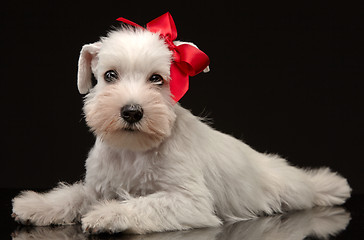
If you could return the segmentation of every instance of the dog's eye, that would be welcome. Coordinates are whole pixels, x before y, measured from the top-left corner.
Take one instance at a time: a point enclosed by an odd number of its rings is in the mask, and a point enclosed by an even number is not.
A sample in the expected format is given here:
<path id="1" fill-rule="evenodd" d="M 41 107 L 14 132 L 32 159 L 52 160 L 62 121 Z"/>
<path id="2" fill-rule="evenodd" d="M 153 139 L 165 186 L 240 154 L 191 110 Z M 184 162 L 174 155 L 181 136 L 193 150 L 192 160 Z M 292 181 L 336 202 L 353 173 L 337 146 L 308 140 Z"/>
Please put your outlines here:
<path id="1" fill-rule="evenodd" d="M 118 75 L 116 71 L 112 70 L 107 71 L 104 75 L 104 78 L 106 82 L 112 82 L 118 79 Z"/>
<path id="2" fill-rule="evenodd" d="M 157 74 L 153 74 L 149 79 L 149 81 L 153 84 L 162 86 L 160 85 L 163 85 L 164 81 L 163 77 L 161 75 Z"/>

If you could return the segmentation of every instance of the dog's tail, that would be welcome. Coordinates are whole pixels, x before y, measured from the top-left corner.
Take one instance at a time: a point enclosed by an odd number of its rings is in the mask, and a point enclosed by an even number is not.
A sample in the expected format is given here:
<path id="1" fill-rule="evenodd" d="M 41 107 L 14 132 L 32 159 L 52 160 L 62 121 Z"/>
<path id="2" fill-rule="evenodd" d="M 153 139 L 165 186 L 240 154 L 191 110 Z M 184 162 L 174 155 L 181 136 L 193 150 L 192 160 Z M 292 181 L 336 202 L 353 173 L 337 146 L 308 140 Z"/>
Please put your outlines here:
<path id="1" fill-rule="evenodd" d="M 316 170 L 308 170 L 307 172 L 314 187 L 315 195 L 314 204 L 320 206 L 326 206 L 341 205 L 350 197 L 351 193 L 351 189 L 346 179 L 334 172 L 327 168 L 321 168 Z"/>

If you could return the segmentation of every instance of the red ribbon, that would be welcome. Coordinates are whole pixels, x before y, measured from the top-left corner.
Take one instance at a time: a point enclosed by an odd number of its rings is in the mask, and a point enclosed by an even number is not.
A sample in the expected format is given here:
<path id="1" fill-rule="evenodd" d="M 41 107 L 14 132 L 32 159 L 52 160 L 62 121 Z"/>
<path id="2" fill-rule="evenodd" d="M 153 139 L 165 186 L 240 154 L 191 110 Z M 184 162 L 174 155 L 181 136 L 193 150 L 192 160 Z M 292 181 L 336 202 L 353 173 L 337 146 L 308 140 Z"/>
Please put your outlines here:
<path id="1" fill-rule="evenodd" d="M 173 96 L 174 101 L 178 102 L 188 90 L 189 82 L 189 76 L 194 76 L 204 70 L 209 64 L 209 59 L 206 54 L 194 46 L 187 44 L 183 44 L 176 46 L 173 42 L 177 37 L 177 32 L 175 24 L 172 17 L 169 12 L 168 12 L 146 24 L 147 28 L 145 28 L 151 32 L 158 33 L 165 41 L 169 48 L 173 53 L 173 62 L 170 69 L 170 90 Z M 133 26 L 143 28 L 139 25 L 129 20 L 120 17 L 117 20 Z"/>

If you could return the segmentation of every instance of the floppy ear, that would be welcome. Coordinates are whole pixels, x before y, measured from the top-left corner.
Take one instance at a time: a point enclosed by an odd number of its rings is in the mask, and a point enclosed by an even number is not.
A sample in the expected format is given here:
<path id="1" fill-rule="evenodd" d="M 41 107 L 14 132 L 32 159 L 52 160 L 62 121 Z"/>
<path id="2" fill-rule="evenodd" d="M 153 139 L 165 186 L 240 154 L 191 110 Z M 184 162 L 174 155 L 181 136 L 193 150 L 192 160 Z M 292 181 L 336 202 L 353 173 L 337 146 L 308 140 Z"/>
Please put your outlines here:
<path id="1" fill-rule="evenodd" d="M 184 44 L 187 44 L 197 48 L 198 49 L 199 49 L 194 43 L 188 42 L 179 41 L 177 40 L 178 41 L 173 41 L 173 43 L 177 46 Z M 209 72 L 210 70 L 209 66 L 208 66 L 202 71 L 205 73 Z"/>
<path id="2" fill-rule="evenodd" d="M 89 92 L 89 91 L 92 87 L 92 81 L 91 79 L 93 70 L 95 67 L 97 63 L 97 54 L 98 54 L 102 44 L 101 42 L 95 42 L 97 43 L 87 44 L 83 46 L 81 51 L 78 63 L 78 89 L 81 94 L 85 94 Z"/>

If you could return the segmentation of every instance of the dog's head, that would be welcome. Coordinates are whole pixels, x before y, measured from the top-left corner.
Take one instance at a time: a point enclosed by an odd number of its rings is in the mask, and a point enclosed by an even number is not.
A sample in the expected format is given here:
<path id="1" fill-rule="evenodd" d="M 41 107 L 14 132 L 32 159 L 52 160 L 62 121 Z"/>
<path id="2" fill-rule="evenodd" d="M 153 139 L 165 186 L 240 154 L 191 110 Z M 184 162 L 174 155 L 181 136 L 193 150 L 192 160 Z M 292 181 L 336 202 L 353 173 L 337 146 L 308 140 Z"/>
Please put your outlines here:
<path id="1" fill-rule="evenodd" d="M 86 45 L 82 48 L 79 61 L 78 82 L 78 88 L 81 94 L 87 94 L 85 98 L 84 111 L 87 123 L 91 130 L 104 141 L 113 146 L 136 151 L 144 151 L 157 146 L 167 137 L 171 134 L 171 130 L 176 118 L 173 101 L 169 90 L 170 72 L 172 53 L 159 34 L 142 29 L 124 28 L 110 33 L 98 42 Z M 97 84 L 92 88 L 92 73 L 97 80 Z"/>
<path id="2" fill-rule="evenodd" d="M 85 99 L 84 111 L 87 123 L 93 132 L 104 141 L 113 146 L 134 151 L 143 151 L 159 146 L 171 133 L 176 117 L 174 103 L 180 99 L 187 90 L 188 86 L 188 75 L 193 76 L 203 70 L 205 72 L 209 71 L 208 64 L 209 58 L 192 43 L 174 41 L 177 35 L 176 29 L 171 15 L 167 13 L 149 22 L 146 29 L 124 18 L 117 19 L 137 28 L 125 28 L 109 33 L 108 36 L 95 43 L 86 45 L 82 49 L 79 61 L 78 86 L 80 93 L 84 94 L 88 93 Z M 97 80 L 97 84 L 92 88 L 92 74 Z"/>

